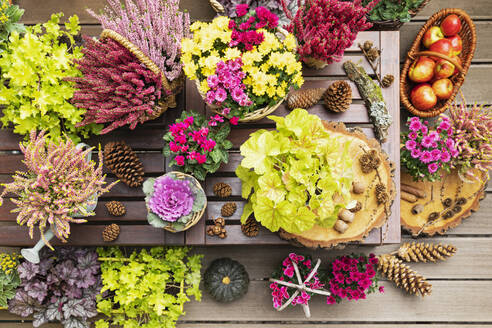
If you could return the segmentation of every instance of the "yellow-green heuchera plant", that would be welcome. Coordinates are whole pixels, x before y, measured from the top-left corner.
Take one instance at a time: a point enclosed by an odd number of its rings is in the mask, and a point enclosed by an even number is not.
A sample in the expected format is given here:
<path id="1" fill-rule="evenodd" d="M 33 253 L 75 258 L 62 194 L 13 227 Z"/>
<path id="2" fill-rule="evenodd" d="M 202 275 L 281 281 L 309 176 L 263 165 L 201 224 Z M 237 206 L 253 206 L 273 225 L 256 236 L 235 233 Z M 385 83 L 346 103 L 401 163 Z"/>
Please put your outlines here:
<path id="1" fill-rule="evenodd" d="M 49 142 L 43 130 L 38 136 L 33 130 L 30 141 L 27 145 L 20 144 L 20 148 L 25 157 L 23 161 L 28 170 L 24 172 L 18 172 L 13 176 L 14 182 L 2 185 L 6 188 L 0 195 L 0 206 L 2 202 L 2 197 L 10 193 L 16 196 L 10 200 L 17 206 L 12 212 L 18 213 L 17 220 L 18 225 L 28 225 L 30 237 L 33 238 L 34 227 L 38 225 L 41 235 L 44 239 L 44 233 L 51 225 L 54 234 L 62 241 L 66 241 L 70 233 L 70 222 L 82 223 L 87 221 L 82 218 L 73 218 L 73 214 L 79 214 L 84 217 L 94 215 L 93 211 L 88 213 L 86 207 L 94 198 L 108 191 L 116 182 L 106 187 L 105 176 L 102 171 L 103 159 L 102 151 L 99 150 L 99 162 L 98 166 L 94 161 L 87 161 L 87 154 L 92 151 L 92 147 L 85 150 L 79 148 L 69 139 L 58 144 Z M 44 240 L 47 245 L 50 246 L 48 242 Z"/>
<path id="2" fill-rule="evenodd" d="M 50 20 L 45 23 L 26 28 L 25 34 L 21 35 L 16 31 L 11 32 L 5 51 L 0 54 L 0 105 L 4 106 L 3 115 L 0 119 L 4 127 L 12 126 L 15 133 L 28 136 L 31 131 L 47 130 L 46 136 L 52 140 L 57 140 L 65 135 L 77 142 L 79 139 L 78 134 L 84 137 L 88 136 L 89 132 L 97 133 L 101 127 L 94 125 L 86 126 L 79 129 L 75 125 L 81 121 L 86 109 L 79 109 L 70 103 L 74 93 L 74 83 L 64 80 L 68 77 L 81 76 L 73 61 L 82 57 L 81 48 L 76 46 L 73 36 L 78 34 L 80 30 L 77 16 L 71 16 L 65 24 L 65 30 L 61 29 L 59 23 L 63 13 L 52 15 Z M 69 45 L 59 40 L 63 36 L 69 40 Z"/>
<path id="3" fill-rule="evenodd" d="M 241 154 L 244 158 L 235 173 L 242 181 L 242 197 L 248 200 L 241 219 L 243 223 L 253 213 L 256 220 L 271 231 L 282 229 L 291 233 L 299 233 L 310 229 L 316 224 L 323 227 L 333 227 L 340 210 L 352 206 L 350 188 L 353 180 L 352 161 L 348 151 L 350 143 L 341 141 L 338 137 L 325 128 L 320 118 L 310 114 L 305 109 L 296 109 L 285 117 L 268 116 L 276 122 L 277 131 L 258 130 L 240 147 Z"/>

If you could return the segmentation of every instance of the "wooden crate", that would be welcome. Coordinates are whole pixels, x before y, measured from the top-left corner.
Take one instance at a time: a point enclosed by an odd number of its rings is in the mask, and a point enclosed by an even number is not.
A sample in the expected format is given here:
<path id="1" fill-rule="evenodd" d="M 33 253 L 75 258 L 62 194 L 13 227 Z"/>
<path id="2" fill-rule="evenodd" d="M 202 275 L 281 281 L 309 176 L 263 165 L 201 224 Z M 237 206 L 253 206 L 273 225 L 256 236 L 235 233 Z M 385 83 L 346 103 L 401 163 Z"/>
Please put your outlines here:
<path id="1" fill-rule="evenodd" d="M 130 188 L 121 183 L 100 198 L 95 217 L 90 217 L 88 223 L 80 225 L 73 224 L 69 244 L 74 245 L 94 246 L 111 244 L 124 245 L 227 245 L 248 244 L 252 245 L 273 244 L 287 244 L 278 235 L 262 228 L 256 238 L 248 238 L 241 233 L 239 220 L 244 202 L 240 196 L 240 180 L 234 176 L 234 171 L 241 159 L 238 148 L 249 136 L 249 134 L 259 128 L 274 128 L 273 122 L 266 118 L 258 122 L 240 125 L 233 129 L 229 138 L 234 144 L 229 163 L 222 166 L 219 172 L 207 178 L 204 184 L 209 203 L 205 216 L 197 225 L 186 232 L 174 234 L 148 225 L 143 192 L 137 188 Z M 147 176 L 159 176 L 165 172 L 167 166 L 161 152 L 163 145 L 162 137 L 168 124 L 172 123 L 183 108 L 209 114 L 193 82 L 187 81 L 185 92 L 178 100 L 178 108 L 169 110 L 165 115 L 158 119 L 147 123 L 132 131 L 124 128 L 114 131 L 107 135 L 91 138 L 88 143 L 95 146 L 114 140 L 124 140 L 137 152 L 143 163 Z M 371 69 L 358 49 L 357 44 L 369 40 L 382 49 L 380 69 L 381 75 L 390 74 L 395 75 L 395 81 L 399 81 L 399 32 L 370 31 L 360 33 L 354 45 L 346 51 L 344 60 L 350 60 L 361 63 L 370 74 Z M 325 120 L 342 121 L 351 126 L 360 126 L 370 136 L 374 136 L 366 109 L 354 84 L 350 82 L 353 90 L 353 103 L 347 113 L 337 114 L 326 111 L 321 103 L 308 110 Z M 19 246 L 32 245 L 37 241 L 38 234 L 33 241 L 28 237 L 27 228 L 16 226 L 15 215 L 10 212 L 14 205 L 7 199 L 0 208 L 0 245 L 9 246 Z M 22 156 L 17 151 L 20 138 L 8 130 L 0 130 L 0 167 L 0 184 L 11 181 L 10 175 L 21 167 Z M 389 142 L 382 146 L 396 165 L 395 182 L 399 187 L 399 95 L 397 82 L 388 89 L 383 89 L 384 96 L 393 117 L 394 122 L 390 130 Z M 399 194 L 393 203 L 391 219 L 382 228 L 373 230 L 363 243 L 372 245 L 394 243 L 400 243 Z M 322 70 L 305 69 L 304 74 L 306 81 L 303 87 L 326 87 L 336 80 L 347 79 L 341 63 L 335 63 Z M 222 204 L 228 201 L 235 201 L 238 205 L 238 209 L 234 215 L 227 219 L 227 238 L 222 239 L 205 235 L 206 227 L 211 224 L 213 219 L 219 216 Z M 101 233 L 105 225 L 114 222 L 121 226 L 121 234 L 114 243 L 104 243 L 101 237 Z M 103 205 L 110 200 L 120 200 L 127 206 L 126 216 L 116 218 L 109 215 Z M 232 185 L 233 195 L 227 199 L 219 199 L 212 194 L 213 185 L 219 181 L 223 181 Z M 283 104 L 273 115 L 285 116 L 290 112 Z M 115 177 L 109 176 L 109 181 L 114 181 Z"/>

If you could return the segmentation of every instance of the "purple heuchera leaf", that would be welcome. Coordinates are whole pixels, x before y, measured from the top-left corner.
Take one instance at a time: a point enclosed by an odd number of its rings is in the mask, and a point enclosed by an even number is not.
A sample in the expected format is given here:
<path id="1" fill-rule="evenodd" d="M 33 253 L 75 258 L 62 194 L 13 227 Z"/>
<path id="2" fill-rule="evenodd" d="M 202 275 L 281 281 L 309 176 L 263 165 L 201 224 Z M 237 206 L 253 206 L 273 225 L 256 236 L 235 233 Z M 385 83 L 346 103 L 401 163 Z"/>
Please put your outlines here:
<path id="1" fill-rule="evenodd" d="M 34 312 L 40 305 L 35 299 L 31 297 L 22 289 L 18 288 L 15 296 L 9 303 L 9 309 L 8 307 L 9 312 L 23 317 L 27 317 L 33 314 Z"/>
<path id="2" fill-rule="evenodd" d="M 81 272 L 84 275 L 94 274 L 98 272 L 100 269 L 100 265 L 98 261 L 97 254 L 93 252 L 90 252 L 85 254 L 78 257 L 77 260 L 77 267 Z"/>
<path id="3" fill-rule="evenodd" d="M 30 297 L 31 297 L 42 303 L 48 293 L 48 286 L 46 282 L 34 281 L 35 282 L 30 282 L 24 285 L 24 289 Z"/>
<path id="4" fill-rule="evenodd" d="M 149 202 L 149 206 L 152 212 L 156 214 L 165 221 L 174 222 L 180 218 L 187 215 L 191 212 L 194 200 L 194 196 L 190 187 L 190 182 L 186 180 L 175 180 L 168 176 L 163 176 L 155 180 L 154 187 L 154 192 Z"/>
<path id="5" fill-rule="evenodd" d="M 32 262 L 25 262 L 19 265 L 17 269 L 19 274 L 19 277 L 24 280 L 30 280 L 34 278 L 40 271 L 40 269 L 39 265 L 31 263 Z"/>

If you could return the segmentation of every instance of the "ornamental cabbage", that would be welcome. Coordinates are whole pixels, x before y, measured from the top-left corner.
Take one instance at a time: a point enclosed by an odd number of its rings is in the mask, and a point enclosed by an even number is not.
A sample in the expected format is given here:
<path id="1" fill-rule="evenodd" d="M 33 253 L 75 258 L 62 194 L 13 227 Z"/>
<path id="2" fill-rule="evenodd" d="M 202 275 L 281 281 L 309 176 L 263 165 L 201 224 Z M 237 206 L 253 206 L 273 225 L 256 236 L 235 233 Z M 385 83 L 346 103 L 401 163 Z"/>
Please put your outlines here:
<path id="1" fill-rule="evenodd" d="M 285 117 L 269 116 L 276 123 L 277 131 L 257 130 L 240 148 L 243 159 L 235 173 L 242 181 L 242 197 L 248 200 L 241 218 L 243 224 L 253 212 L 257 221 L 273 232 L 282 229 L 291 233 L 299 233 L 311 229 L 315 224 L 327 228 L 333 226 L 341 209 L 348 207 L 351 200 L 350 189 L 353 180 L 352 161 L 349 155 L 349 142 L 342 143 L 339 138 L 325 128 L 320 118 L 302 109 L 296 109 Z"/>

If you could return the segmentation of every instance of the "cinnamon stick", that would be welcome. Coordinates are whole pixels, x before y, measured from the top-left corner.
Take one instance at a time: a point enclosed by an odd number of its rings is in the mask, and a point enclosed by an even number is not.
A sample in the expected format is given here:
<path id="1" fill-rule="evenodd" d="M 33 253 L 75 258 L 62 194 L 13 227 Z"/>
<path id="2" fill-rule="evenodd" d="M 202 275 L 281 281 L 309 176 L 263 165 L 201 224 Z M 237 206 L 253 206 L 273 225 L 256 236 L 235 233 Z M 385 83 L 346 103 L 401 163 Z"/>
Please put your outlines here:
<path id="1" fill-rule="evenodd" d="M 425 191 L 413 186 L 405 184 L 401 184 L 401 191 L 409 193 L 419 198 L 427 198 L 426 193 Z"/>
<path id="2" fill-rule="evenodd" d="M 403 191 L 401 193 L 401 199 L 411 203 L 415 203 L 417 200 L 417 196 L 416 196 L 413 194 Z"/>

